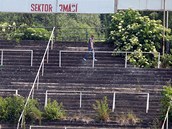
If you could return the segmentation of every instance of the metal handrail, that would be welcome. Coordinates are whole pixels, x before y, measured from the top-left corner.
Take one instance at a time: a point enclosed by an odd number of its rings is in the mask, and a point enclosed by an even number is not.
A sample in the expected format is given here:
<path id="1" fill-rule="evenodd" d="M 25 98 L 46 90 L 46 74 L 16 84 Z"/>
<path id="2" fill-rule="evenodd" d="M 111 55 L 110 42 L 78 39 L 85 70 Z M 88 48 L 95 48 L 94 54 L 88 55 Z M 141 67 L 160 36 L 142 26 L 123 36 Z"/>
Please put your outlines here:
<path id="1" fill-rule="evenodd" d="M 48 64 L 49 52 L 49 51 L 50 46 L 52 50 L 53 44 L 54 32 L 55 28 L 56 27 L 54 27 L 51 33 L 51 36 L 50 37 L 46 48 L 44 54 L 40 65 L 36 76 L 31 89 L 27 98 L 26 102 L 24 106 L 24 108 L 19 118 L 17 126 L 17 129 L 19 129 L 19 125 L 22 118 L 23 119 L 24 112 L 31 96 L 32 94 L 32 100 L 33 98 L 35 85 L 37 82 L 37 88 L 38 90 L 39 78 L 39 77 L 41 69 L 42 69 L 42 77 L 44 72 L 43 69 L 44 71 L 44 63 L 46 55 L 47 55 L 47 62 Z M 51 47 L 50 45 L 51 42 Z"/>
<path id="2" fill-rule="evenodd" d="M 82 105 L 82 96 L 84 92 L 86 96 L 86 92 L 87 93 L 91 94 L 90 93 L 96 94 L 95 93 L 99 94 L 97 93 L 102 93 L 102 92 L 98 91 L 66 91 L 52 90 L 46 90 L 45 97 L 45 103 L 44 105 L 46 108 L 48 99 L 48 94 L 52 94 L 51 95 L 54 93 L 61 93 L 59 94 L 64 93 L 69 93 L 67 94 L 71 93 L 76 93 L 80 95 L 80 102 L 79 106 L 81 109 Z M 112 107 L 112 112 L 114 112 L 115 106 L 116 95 L 117 93 L 120 94 L 136 94 L 143 95 L 147 95 L 146 106 L 146 113 L 148 113 L 149 107 L 149 102 L 150 94 L 146 92 L 120 92 L 108 91 L 106 92 L 107 91 L 103 92 L 103 93 L 106 93 L 113 94 L 113 98 L 112 102 L 113 100 Z M 71 94 L 73 95 L 75 94 Z"/>
<path id="3" fill-rule="evenodd" d="M 4 51 L 14 51 L 27 52 L 31 52 L 31 67 L 33 64 L 33 50 L 29 50 L 19 49 L 0 49 L 1 53 L 1 65 L 3 65 L 3 59 Z"/>
<path id="4" fill-rule="evenodd" d="M 125 54 L 125 68 L 127 68 L 127 63 L 128 57 L 127 59 L 128 54 L 135 54 L 139 53 L 146 54 L 158 54 L 158 60 L 157 64 L 158 66 L 156 67 L 160 68 L 160 53 L 158 52 L 138 52 L 124 51 L 115 51 L 117 52 L 113 51 L 93 51 L 93 54 L 98 53 L 104 53 L 119 54 Z M 85 53 L 89 51 L 78 51 L 64 50 L 60 50 L 59 53 L 59 67 L 62 67 L 61 63 L 62 57 L 62 53 L 69 53 L 67 52 L 72 53 Z M 93 57 L 92 66 L 94 69 L 94 62 L 95 62 Z M 94 55 L 93 56 L 94 58 Z"/>
<path id="5" fill-rule="evenodd" d="M 11 92 L 15 92 L 15 95 L 18 95 L 18 90 L 12 89 L 0 89 L 0 91 Z"/>
<path id="6" fill-rule="evenodd" d="M 164 119 L 163 124 L 161 128 L 162 129 L 164 129 L 165 123 L 166 121 L 166 129 L 168 129 L 168 116 L 171 106 L 169 106 L 167 110 L 166 115 Z"/>

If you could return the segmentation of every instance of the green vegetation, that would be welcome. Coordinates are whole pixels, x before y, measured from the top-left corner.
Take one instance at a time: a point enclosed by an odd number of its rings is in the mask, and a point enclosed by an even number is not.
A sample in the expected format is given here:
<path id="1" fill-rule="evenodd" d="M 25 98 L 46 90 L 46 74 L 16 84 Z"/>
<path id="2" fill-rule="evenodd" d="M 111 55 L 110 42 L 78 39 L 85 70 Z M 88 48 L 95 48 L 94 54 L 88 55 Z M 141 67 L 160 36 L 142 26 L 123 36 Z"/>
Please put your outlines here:
<path id="1" fill-rule="evenodd" d="M 50 99 L 49 98 L 47 105 L 44 109 L 45 110 L 44 117 L 49 120 L 60 120 L 66 117 L 66 113 L 63 107 L 63 104 L 61 103 L 59 104 L 55 99 L 52 103 Z"/>
<path id="2" fill-rule="evenodd" d="M 140 120 L 133 112 L 129 112 L 126 114 L 122 114 L 119 116 L 117 118 L 118 123 L 122 125 L 134 125 L 140 121 Z"/>
<path id="3" fill-rule="evenodd" d="M 39 105 L 37 101 L 38 100 L 32 99 L 30 99 L 28 105 L 27 105 L 25 113 L 26 113 L 25 116 L 27 123 L 28 121 L 32 123 L 34 123 L 37 119 L 40 125 L 41 124 L 42 114 L 42 113 L 39 109 Z"/>
<path id="4" fill-rule="evenodd" d="M 22 109 L 24 106 L 24 99 L 22 97 L 18 97 L 14 96 L 16 97 L 8 97 L 4 99 L 0 97 L 0 121 L 7 121 L 11 123 L 16 123 L 21 113 Z"/>
<path id="5" fill-rule="evenodd" d="M 129 10 L 125 11 L 120 11 L 113 16 L 112 17 L 112 21 L 110 27 L 109 34 L 110 32 L 109 41 L 110 41 L 114 43 L 115 47 L 115 51 L 126 51 L 137 52 L 128 55 L 128 60 L 133 64 L 136 66 L 141 67 L 153 67 L 157 66 L 157 59 L 158 55 L 157 52 L 161 51 L 163 34 L 162 33 L 164 28 L 160 20 L 152 20 L 147 16 L 141 16 L 141 14 L 137 11 L 132 10 Z M 165 40 L 168 41 L 170 40 L 170 33 L 171 33 L 170 29 L 165 29 L 166 33 Z M 154 54 L 142 54 L 142 52 L 154 52 Z"/>
<path id="6" fill-rule="evenodd" d="M 22 39 L 28 40 L 26 39 L 33 40 L 46 40 L 47 38 L 47 30 L 51 31 L 54 26 L 56 27 L 56 33 L 59 35 L 55 35 L 59 41 L 65 40 L 68 41 L 86 41 L 89 35 L 94 34 L 97 41 L 105 38 L 104 35 L 104 31 L 101 30 L 101 22 L 99 16 L 100 15 L 82 14 L 43 14 L 8 14 L 0 13 L 0 17 L 4 17 L 0 20 L 0 30 L 4 30 L 0 33 L 0 36 L 5 37 L 3 38 L 12 40 L 10 39 L 24 40 Z M 41 30 L 38 28 L 45 28 L 45 30 Z M 22 16 L 23 18 L 20 17 Z"/>
<path id="7" fill-rule="evenodd" d="M 0 97 L 0 111 L 1 109 L 0 116 L 0 121 L 12 123 L 16 123 L 18 121 L 19 117 L 20 116 L 23 109 L 24 108 L 25 100 L 23 97 L 17 96 L 13 96 L 15 97 L 8 97 L 4 98 Z M 25 119 L 33 122 L 34 121 L 38 119 L 40 122 L 41 118 L 41 113 L 38 108 L 38 102 L 35 100 L 30 100 L 25 112 Z"/>
<path id="8" fill-rule="evenodd" d="M 43 119 L 54 120 L 58 120 L 62 119 L 66 117 L 66 114 L 63 108 L 62 102 L 61 104 L 58 104 L 58 102 L 54 100 L 52 103 L 49 98 L 48 103 L 44 110 L 44 112 L 41 112 L 39 108 L 39 103 L 34 99 L 30 99 L 26 107 L 24 114 L 23 121 L 22 126 L 23 124 L 23 128 L 25 128 L 25 123 L 27 122 L 32 124 L 36 122 L 40 122 L 38 123 L 41 124 L 41 120 Z M 0 121 L 2 122 L 13 123 L 17 123 L 22 111 L 23 111 L 24 108 L 25 100 L 23 97 L 19 96 L 15 96 L 11 97 L 8 97 L 4 98 L 0 97 Z"/>
<path id="9" fill-rule="evenodd" d="M 108 100 L 106 96 L 102 99 L 104 100 L 96 100 L 95 104 L 93 104 L 93 108 L 96 112 L 97 113 L 97 117 L 98 121 L 105 121 L 105 122 L 109 120 L 111 118 L 109 117 L 111 110 L 109 108 L 108 104 Z"/>
<path id="10" fill-rule="evenodd" d="M 164 68 L 172 68 L 172 54 L 164 54 L 164 56 L 161 56 L 161 67 Z"/>
<path id="11" fill-rule="evenodd" d="M 163 97 L 161 101 L 162 105 L 161 110 L 162 118 L 164 119 L 165 116 L 168 108 L 170 105 L 171 108 L 169 112 L 169 119 L 172 120 L 172 86 L 170 85 L 165 86 L 163 88 L 162 95 Z"/>

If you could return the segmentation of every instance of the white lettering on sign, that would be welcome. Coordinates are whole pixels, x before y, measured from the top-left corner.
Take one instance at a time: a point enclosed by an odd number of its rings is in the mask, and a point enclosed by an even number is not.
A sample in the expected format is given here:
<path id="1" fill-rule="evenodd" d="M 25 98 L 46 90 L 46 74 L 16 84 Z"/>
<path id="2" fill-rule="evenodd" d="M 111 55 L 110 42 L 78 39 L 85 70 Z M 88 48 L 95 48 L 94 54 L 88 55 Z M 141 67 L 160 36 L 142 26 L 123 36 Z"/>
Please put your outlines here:
<path id="1" fill-rule="evenodd" d="M 59 4 L 60 12 L 78 12 L 78 4 Z"/>
<path id="2" fill-rule="evenodd" d="M 31 4 L 31 12 L 52 12 L 52 5 L 50 4 Z"/>

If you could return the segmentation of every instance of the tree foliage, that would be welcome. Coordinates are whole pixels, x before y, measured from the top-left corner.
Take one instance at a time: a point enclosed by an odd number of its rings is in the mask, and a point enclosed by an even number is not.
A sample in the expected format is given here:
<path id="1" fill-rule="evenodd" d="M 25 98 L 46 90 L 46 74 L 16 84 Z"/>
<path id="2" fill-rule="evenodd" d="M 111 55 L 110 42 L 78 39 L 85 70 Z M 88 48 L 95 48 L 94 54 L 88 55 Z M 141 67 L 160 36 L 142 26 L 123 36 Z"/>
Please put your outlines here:
<path id="1" fill-rule="evenodd" d="M 55 25 L 56 27 L 58 36 L 58 40 L 66 40 L 71 39 L 79 41 L 80 40 L 87 40 L 88 36 L 89 35 L 94 34 L 96 39 L 104 37 L 104 32 L 103 32 L 100 30 L 102 25 L 100 20 L 99 15 L 95 14 L 48 14 L 19 14 L 13 13 L 15 14 L 4 13 L 0 13 L 0 23 L 0 29 L 1 29 L 3 24 L 6 23 L 7 23 L 5 31 L 3 31 L 3 34 L 5 34 L 6 39 L 9 38 L 10 35 L 6 36 L 9 32 L 13 32 L 12 36 L 13 35 L 20 36 L 24 32 L 20 33 L 23 26 L 27 26 L 29 28 L 44 28 L 48 30 L 52 29 Z M 15 23 L 15 27 L 21 29 L 17 31 L 13 29 L 12 30 L 14 22 Z M 26 37 L 28 36 L 24 36 L 22 37 Z M 36 39 L 38 38 L 40 37 L 36 37 Z"/>
<path id="2" fill-rule="evenodd" d="M 137 52 L 132 54 L 128 55 L 128 60 L 135 65 L 141 67 L 153 67 L 158 64 L 156 63 L 158 54 L 155 54 L 160 51 L 161 51 L 162 44 L 163 32 L 164 27 L 162 25 L 160 20 L 152 20 L 147 16 L 141 16 L 141 15 L 138 11 L 130 10 L 132 9 L 125 11 L 120 11 L 114 15 L 113 14 L 109 32 L 110 33 L 109 38 L 109 40 L 115 44 L 115 51 L 126 51 Z M 165 39 L 167 42 L 170 38 L 169 33 L 170 35 L 170 31 L 169 29 L 165 29 L 166 33 Z M 154 52 L 154 54 L 153 55 L 149 54 L 142 54 L 142 52 Z"/>

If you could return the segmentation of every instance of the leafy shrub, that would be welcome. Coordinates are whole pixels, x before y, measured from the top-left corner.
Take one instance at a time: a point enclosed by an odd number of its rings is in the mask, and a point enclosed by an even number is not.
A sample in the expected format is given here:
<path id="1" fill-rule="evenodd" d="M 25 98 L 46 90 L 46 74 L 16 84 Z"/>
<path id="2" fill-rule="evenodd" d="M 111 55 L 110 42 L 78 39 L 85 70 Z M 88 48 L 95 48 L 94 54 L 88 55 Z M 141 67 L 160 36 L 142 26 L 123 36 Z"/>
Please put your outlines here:
<path id="1" fill-rule="evenodd" d="M 45 110 L 44 115 L 45 118 L 49 120 L 59 120 L 65 118 L 66 114 L 66 113 L 63 107 L 63 104 L 61 103 L 59 104 L 55 99 L 52 103 L 50 99 L 48 99 L 48 101 L 47 106 L 43 109 Z"/>
<path id="2" fill-rule="evenodd" d="M 1 96 L 0 99 L 0 121 L 4 121 L 6 118 L 7 112 L 6 107 L 7 109 L 7 105 L 5 99 L 4 100 Z"/>
<path id="3" fill-rule="evenodd" d="M 112 19 L 109 31 L 109 38 L 108 40 L 114 43 L 115 47 L 114 51 L 126 51 L 139 52 L 139 54 L 133 54 L 129 55 L 129 61 L 133 64 L 139 67 L 153 67 L 157 66 L 157 55 L 155 54 L 154 55 L 148 54 L 150 55 L 141 54 L 141 52 L 154 52 L 154 53 L 161 51 L 162 41 L 163 35 L 162 33 L 164 28 L 162 25 L 160 20 L 152 20 L 147 16 L 141 16 L 141 14 L 137 11 L 135 11 L 130 9 L 126 11 L 120 11 L 116 13 L 112 16 Z M 165 29 L 166 34 L 165 38 L 166 42 L 170 40 L 170 29 Z"/>
<path id="4" fill-rule="evenodd" d="M 108 105 L 108 101 L 106 96 L 102 99 L 104 100 L 96 100 L 95 104 L 93 104 L 93 109 L 97 112 L 97 116 L 98 120 L 102 121 L 106 121 L 105 122 L 109 120 L 111 118 L 109 116 L 111 111 L 110 110 Z"/>
<path id="5" fill-rule="evenodd" d="M 50 36 L 50 34 L 46 29 L 42 28 L 27 28 L 24 32 L 24 34 L 22 38 L 22 39 L 33 40 L 48 40 Z"/>
<path id="6" fill-rule="evenodd" d="M 43 28 L 31 28 L 26 25 L 20 25 L 20 27 L 14 29 L 13 27 L 12 31 L 8 31 L 10 32 L 5 34 L 9 36 L 7 36 L 8 38 L 6 39 L 19 41 L 22 40 L 48 40 L 50 36 L 50 32 L 47 30 Z"/>
<path id="7" fill-rule="evenodd" d="M 172 55 L 170 54 L 164 54 L 164 56 L 161 56 L 161 67 L 164 68 L 171 68 L 172 66 Z"/>
<path id="8" fill-rule="evenodd" d="M 21 113 L 23 110 L 25 102 L 25 99 L 23 97 L 19 96 L 14 96 L 12 97 L 8 97 L 4 98 L 0 97 L 0 121 L 12 123 L 16 123 L 18 120 L 21 114 Z M 35 100 L 29 100 L 29 102 L 26 108 L 25 114 L 24 117 L 24 122 L 25 120 L 29 121 L 34 122 L 32 121 L 39 120 L 39 124 L 41 120 L 41 113 L 38 108 L 38 102 Z"/>
<path id="9" fill-rule="evenodd" d="M 5 98 L 6 104 L 5 108 L 6 112 L 5 115 L 4 120 L 9 122 L 12 123 L 16 123 L 23 109 L 24 105 L 24 101 L 25 101 L 23 97 L 13 96 L 15 97 L 9 97 Z"/>

